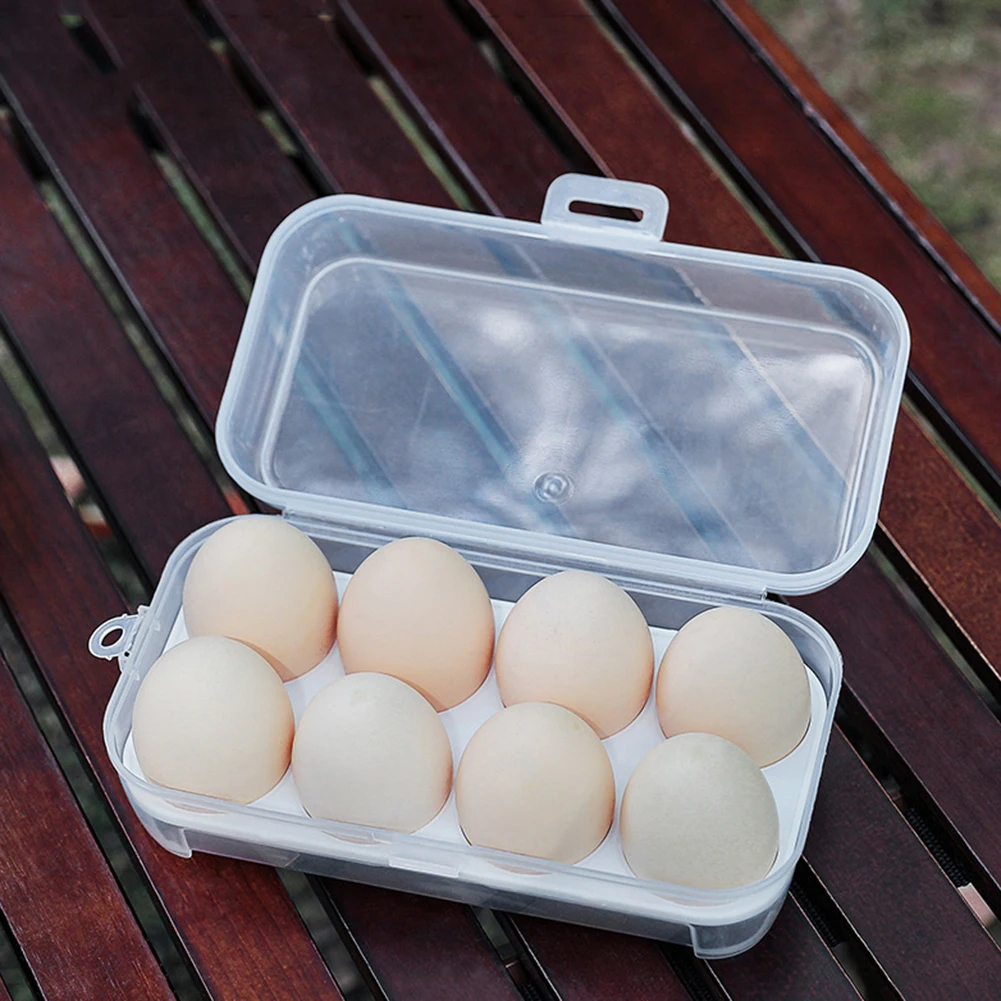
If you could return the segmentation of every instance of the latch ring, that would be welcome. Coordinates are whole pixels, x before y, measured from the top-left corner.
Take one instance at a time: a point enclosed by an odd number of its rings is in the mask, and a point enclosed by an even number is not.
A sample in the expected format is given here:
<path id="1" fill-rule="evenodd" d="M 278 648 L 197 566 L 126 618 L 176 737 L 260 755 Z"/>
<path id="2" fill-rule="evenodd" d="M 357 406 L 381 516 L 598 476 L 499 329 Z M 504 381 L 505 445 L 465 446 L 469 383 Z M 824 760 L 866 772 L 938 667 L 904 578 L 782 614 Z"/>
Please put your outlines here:
<path id="1" fill-rule="evenodd" d="M 109 660 L 122 657 L 127 657 L 133 643 L 138 626 L 148 606 L 140 606 L 136 613 L 117 616 L 102 623 L 91 635 L 88 642 L 88 649 L 93 656 Z M 117 638 L 111 639 L 117 631 L 121 633 Z"/>

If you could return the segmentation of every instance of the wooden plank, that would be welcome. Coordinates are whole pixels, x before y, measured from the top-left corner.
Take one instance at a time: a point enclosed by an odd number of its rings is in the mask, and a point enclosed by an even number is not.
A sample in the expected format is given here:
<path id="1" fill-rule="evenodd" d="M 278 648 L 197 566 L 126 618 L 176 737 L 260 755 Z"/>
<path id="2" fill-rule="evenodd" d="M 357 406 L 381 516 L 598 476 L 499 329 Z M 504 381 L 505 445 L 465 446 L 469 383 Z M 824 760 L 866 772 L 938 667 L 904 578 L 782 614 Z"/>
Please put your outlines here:
<path id="1" fill-rule="evenodd" d="M 533 960 L 544 972 L 558 997 L 565 1001 L 619 1001 L 625 997 L 633 1001 L 689 1001 L 689 994 L 665 958 L 658 944 L 652 941 L 543 919 L 511 915 L 508 920 Z"/>
<path id="2" fill-rule="evenodd" d="M 745 0 L 686 0 L 680 3 L 652 4 L 639 0 L 604 0 L 603 5 L 643 45 L 656 75 L 671 88 L 680 91 L 769 202 L 784 225 L 819 259 L 860 269 L 885 284 L 900 301 L 910 321 L 913 335 L 912 370 L 925 388 L 950 417 L 958 432 L 997 470 L 1001 470 L 1001 424 L 994 418 L 1001 384 L 1001 344 L 996 336 L 1001 317 L 1001 297 L 938 223 Z M 970 295 L 993 313 L 994 330 L 946 276 L 949 271 L 968 287 Z M 926 252 L 929 244 L 941 258 L 944 268 Z"/>
<path id="3" fill-rule="evenodd" d="M 714 961 L 710 964 L 714 974 L 730 996 L 741 1001 L 799 1001 L 806 998 L 815 998 L 827 1001 L 857 1001 L 859 994 L 805 916 L 795 900 L 788 897 L 771 930 L 762 941 L 747 952 L 731 959 Z"/>
<path id="4" fill-rule="evenodd" d="M 439 0 L 342 0 L 339 7 L 341 22 L 393 86 L 411 113 L 423 123 L 430 137 L 484 211 L 538 221 L 548 182 L 571 168 L 501 80 L 493 72 L 464 30 Z"/>
<path id="5" fill-rule="evenodd" d="M 0 308 L 8 331 L 36 382 L 41 385 L 75 451 L 110 515 L 151 576 L 155 577 L 178 542 L 205 522 L 232 514 L 208 470 L 201 462 L 118 323 L 112 317 L 3 137 L 0 135 L 0 214 L 5 220 L 0 232 Z M 168 471 L 173 501 L 163 505 L 163 472 Z"/>
<path id="6" fill-rule="evenodd" d="M 172 1001 L 174 996 L 72 794 L 15 683 L 7 665 L 0 656 L 0 839 L 0 908 L 43 995 L 48 998 L 145 998 Z"/>
<path id="7" fill-rule="evenodd" d="M 308 0 L 208 0 L 203 4 L 270 102 L 282 113 L 331 190 L 454 208 L 444 189 L 388 113 L 329 24 L 317 16 L 316 6 Z"/>
<path id="8" fill-rule="evenodd" d="M 846 918 L 873 953 L 890 980 L 907 1001 L 940 1001 L 944 997 L 991 998 L 1001 996 L 1001 953 L 839 731 L 834 730 L 805 853 L 806 862 L 832 894 Z"/>
<path id="9" fill-rule="evenodd" d="M 846 660 L 845 675 L 855 716 L 861 712 L 893 753 L 898 774 L 911 777 L 909 784 L 953 827 L 966 865 L 979 872 L 978 884 L 994 910 L 1001 912 L 1001 840 L 997 837 L 1001 818 L 1001 725 L 933 638 L 911 615 L 902 596 L 890 587 L 871 561 L 864 560 L 840 582 L 818 594 L 795 598 L 792 603 L 825 624 L 838 644 Z"/>
<path id="10" fill-rule="evenodd" d="M 209 993 L 217 999 L 328 998 L 337 1001 L 341 995 L 274 871 L 207 855 L 184 861 L 164 851 L 145 833 L 126 798 L 103 745 L 102 716 L 118 672 L 112 663 L 94 660 L 87 651 L 87 637 L 96 624 L 120 612 L 124 604 L 82 523 L 67 503 L 46 458 L 5 386 L 0 389 L 0 595 L 51 689 L 55 699 L 177 934 Z"/>
<path id="11" fill-rule="evenodd" d="M 969 487 L 964 478 L 906 411 L 898 422 L 880 514 L 881 524 L 913 569 L 938 598 L 954 622 L 998 676 L 993 686 L 1001 695 L 1001 623 L 993 596 L 1001 591 L 1001 523 Z M 994 406 L 1001 405 L 1001 392 Z"/>
<path id="12" fill-rule="evenodd" d="M 313 197 L 313 191 L 261 125 L 250 104 L 213 55 L 190 13 L 175 0 L 138 4 L 123 0 L 88 0 L 93 19 L 110 40 L 123 63 L 121 72 L 139 91 L 173 153 L 250 269 L 255 267 L 270 233 L 287 213 Z M 225 142 L 220 142 L 216 130 L 225 121 Z"/>
<path id="13" fill-rule="evenodd" d="M 613 1001 L 624 996 L 639 1001 L 685 999 L 689 996 L 658 945 L 653 941 L 511 914 L 508 919 L 524 945 L 563 1001 Z M 752 950 L 732 959 L 711 961 L 706 967 L 732 998 L 753 1001 L 800 1001 L 804 998 L 822 998 L 826 1001 L 857 1001 L 859 995 L 801 911 L 796 901 L 788 899 L 770 932 Z"/>
<path id="14" fill-rule="evenodd" d="M 469 908 L 441 900 L 340 881 L 323 880 L 327 901 L 344 925 L 368 969 L 369 974 L 391 1001 L 443 1001 L 447 999 L 475 998 L 479 1001 L 521 1001 L 521 997 L 500 959 L 487 940 Z"/>
<path id="15" fill-rule="evenodd" d="M 18 118 L 42 147 L 45 158 L 119 276 L 140 316 L 145 318 L 203 416 L 209 421 L 217 408 L 244 313 L 243 303 L 127 121 L 132 89 L 120 72 L 102 76 L 86 59 L 56 17 L 56 5 L 13 0 L 0 6 L 0 79 Z"/>

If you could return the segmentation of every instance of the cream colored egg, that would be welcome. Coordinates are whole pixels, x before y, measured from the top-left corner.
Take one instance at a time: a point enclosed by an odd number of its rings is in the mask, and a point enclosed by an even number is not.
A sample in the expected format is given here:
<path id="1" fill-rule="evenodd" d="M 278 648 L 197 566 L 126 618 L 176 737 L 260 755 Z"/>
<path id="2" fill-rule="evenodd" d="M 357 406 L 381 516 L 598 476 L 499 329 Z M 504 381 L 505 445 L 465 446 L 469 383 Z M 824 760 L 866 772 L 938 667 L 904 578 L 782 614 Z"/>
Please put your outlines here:
<path id="1" fill-rule="evenodd" d="M 416 690 L 385 674 L 363 673 L 340 678 L 320 691 L 307 706 L 297 727 L 292 756 L 293 773 L 302 804 L 311 816 L 411 833 L 429 822 L 442 808 L 451 790 L 452 758 L 447 733 L 433 708 Z"/>
<path id="2" fill-rule="evenodd" d="M 630 868 L 640 877 L 704 889 L 729 889 L 745 885 L 766 876 L 777 856 L 779 825 L 775 801 L 763 773 L 740 748 L 715 734 L 687 733 L 670 738 L 649 751 L 632 774 L 622 800 L 620 823 L 623 851 Z"/>
<path id="3" fill-rule="evenodd" d="M 439 711 L 455 706 L 479 689 L 489 670 L 493 654 L 494 622 L 490 598 L 479 576 L 462 556 L 442 543 L 426 538 L 406 538 L 394 541 L 373 553 L 359 566 L 346 589 L 340 615 L 337 643 L 347 672 L 376 672 L 392 675 L 412 685 Z"/>
<path id="4" fill-rule="evenodd" d="M 739 745 L 761 768 L 789 754 L 800 743 L 809 725 L 811 709 L 810 692 L 805 666 L 793 643 L 773 621 L 752 610 L 722 606 L 703 612 L 687 622 L 668 645 L 659 670 L 656 694 L 658 714 L 665 736 L 694 731 L 718 734 Z"/>
<path id="5" fill-rule="evenodd" d="M 614 815 L 615 795 L 613 771 L 606 751 L 590 725 L 568 710 L 549 703 L 523 703 L 506 708 L 488 719 L 473 736 L 463 753 L 456 776 L 456 802 L 461 828 L 471 844 L 574 864 L 597 848 L 609 830 Z"/>
<path id="6" fill-rule="evenodd" d="M 188 570 L 183 593 L 184 620 L 190 636 L 225 635 L 249 645 L 266 658 L 284 682 L 307 672 L 326 656 L 334 642 L 337 612 L 337 592 L 331 568 L 317 545 L 301 531 L 277 517 L 251 516 L 232 521 L 214 533 L 199 549 Z"/>
<path id="7" fill-rule="evenodd" d="M 496 650 L 496 677 L 504 705 L 530 701 L 550 702 L 566 707 L 588 721 L 602 739 L 626 727 L 641 712 L 650 692 L 654 667 L 651 635 L 643 615 L 628 594 L 605 578 L 585 571 L 565 571 L 539 581 L 518 601 L 502 627 Z"/>
<path id="8" fill-rule="evenodd" d="M 132 733 L 135 753 L 145 776 L 151 781 L 169 787 L 246 804 L 264 795 L 280 781 L 289 764 L 294 725 L 293 711 L 283 685 L 268 663 L 260 655 L 241 643 L 221 637 L 200 637 L 186 640 L 163 654 L 153 665 L 141 683 L 133 708 Z"/>

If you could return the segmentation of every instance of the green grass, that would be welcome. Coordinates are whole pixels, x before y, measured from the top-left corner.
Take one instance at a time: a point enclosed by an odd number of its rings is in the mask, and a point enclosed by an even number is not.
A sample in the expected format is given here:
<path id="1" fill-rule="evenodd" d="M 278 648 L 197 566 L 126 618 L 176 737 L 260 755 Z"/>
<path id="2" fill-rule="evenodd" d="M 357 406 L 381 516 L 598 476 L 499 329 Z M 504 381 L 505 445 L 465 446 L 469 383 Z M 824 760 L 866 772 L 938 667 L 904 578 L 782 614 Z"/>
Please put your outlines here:
<path id="1" fill-rule="evenodd" d="M 997 286 L 1001 286 L 1001 0 L 754 0 L 756 5 L 810 69 Z"/>

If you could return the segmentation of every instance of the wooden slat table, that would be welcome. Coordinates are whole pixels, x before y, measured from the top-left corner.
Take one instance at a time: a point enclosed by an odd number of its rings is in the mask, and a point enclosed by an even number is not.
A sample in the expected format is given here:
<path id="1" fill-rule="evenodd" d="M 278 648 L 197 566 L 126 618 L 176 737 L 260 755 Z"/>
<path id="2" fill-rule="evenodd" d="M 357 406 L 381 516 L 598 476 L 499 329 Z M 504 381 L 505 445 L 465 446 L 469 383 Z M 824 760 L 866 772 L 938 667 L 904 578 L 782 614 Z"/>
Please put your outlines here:
<path id="1" fill-rule="evenodd" d="M 884 998 L 989 1001 L 1001 997 L 1001 958 L 992 911 L 1001 911 L 1001 622 L 995 607 L 1001 587 L 1001 297 L 744 0 L 329 0 L 88 0 L 3 0 L 0 10 L 0 324 L 16 395 L 0 384 L 0 950 L 0 998 L 75 998 L 530 999 L 672 1001 Z M 85 641 L 94 625 L 148 594 L 172 548 L 196 526 L 254 505 L 224 481 L 207 447 L 256 262 L 271 230 L 289 211 L 318 194 L 344 191 L 537 219 L 547 183 L 569 169 L 653 182 L 672 196 L 671 240 L 839 263 L 871 273 L 900 299 L 913 329 L 912 366 L 873 550 L 836 586 L 794 602 L 830 628 L 846 657 L 845 686 L 807 848 L 785 908 L 763 943 L 731 961 L 702 962 L 682 948 L 328 880 L 301 881 L 293 896 L 274 870 L 202 855 L 183 862 L 154 845 L 132 813 L 102 747 L 101 718 L 117 669 L 89 657 Z M 70 454 L 103 518 L 99 532 L 68 502 L 47 454 L 57 442 Z"/>

